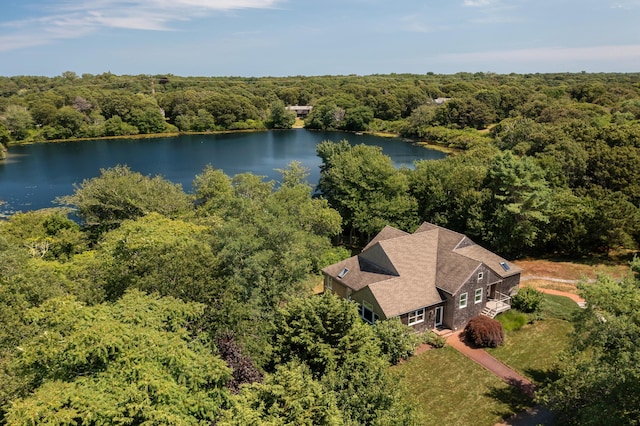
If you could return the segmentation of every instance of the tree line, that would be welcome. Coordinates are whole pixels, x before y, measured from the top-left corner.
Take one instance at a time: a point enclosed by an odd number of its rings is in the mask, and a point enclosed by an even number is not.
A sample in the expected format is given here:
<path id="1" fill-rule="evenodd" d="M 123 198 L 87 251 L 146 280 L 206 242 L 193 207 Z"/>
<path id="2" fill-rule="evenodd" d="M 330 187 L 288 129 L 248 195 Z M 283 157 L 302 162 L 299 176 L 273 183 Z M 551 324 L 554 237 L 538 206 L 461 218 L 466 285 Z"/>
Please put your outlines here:
<path id="1" fill-rule="evenodd" d="M 61 76 L 51 78 L 31 76 L 0 77 L 0 142 L 7 142 L 129 135 L 184 131 L 198 132 L 292 127 L 293 113 L 284 109 L 288 105 L 311 105 L 315 107 L 305 121 L 306 128 L 360 131 L 388 131 L 461 148 L 477 138 L 477 133 L 462 130 L 483 129 L 509 118 L 530 118 L 541 123 L 610 121 L 623 122 L 638 120 L 640 112 L 638 74 L 565 74 L 501 75 L 490 73 L 460 73 L 452 75 L 420 75 L 408 74 L 264 78 L 155 76 L 149 75 L 77 74 L 65 71 Z"/>
<path id="2" fill-rule="evenodd" d="M 389 375 L 388 366 L 411 353 L 417 342 L 407 327 L 394 320 L 373 329 L 362 321 L 354 304 L 330 295 L 310 297 L 320 268 L 350 255 L 345 249 L 332 246 L 331 239 L 341 232 L 341 217 L 324 200 L 312 197 L 305 170 L 295 162 L 282 171 L 279 186 L 249 173 L 231 177 L 209 166 L 195 177 L 193 195 L 161 177 L 143 176 L 123 166 L 103 170 L 100 176 L 80 183 L 73 194 L 57 200 L 63 207 L 16 214 L 0 224 L 0 394 L 0 423 L 9 425 L 58 424 L 189 424 L 198 425 L 295 424 L 368 425 L 416 424 L 412 406 L 405 401 L 399 383 Z M 67 218 L 70 207 L 81 220 L 80 224 Z"/>
<path id="3" fill-rule="evenodd" d="M 416 162 L 415 168 L 396 169 L 391 160 L 376 147 L 353 146 L 344 140 L 338 143 L 326 141 L 318 145 L 318 153 L 322 159 L 321 174 L 318 189 L 343 218 L 346 244 L 361 246 L 387 224 L 413 231 L 425 220 L 465 234 L 479 243 L 505 256 L 518 257 L 530 255 L 557 256 L 608 255 L 611 250 L 635 250 L 640 240 L 640 204 L 634 189 L 637 185 L 639 168 L 628 164 L 638 162 L 638 148 L 627 146 L 627 151 L 636 155 L 616 157 L 621 163 L 610 157 L 604 157 L 600 149 L 591 151 L 576 145 L 575 149 L 561 149 L 562 141 L 546 146 L 541 155 L 517 154 L 511 149 L 501 150 L 493 144 L 481 143 L 461 153 L 436 161 L 423 160 Z M 574 156 L 581 157 L 581 171 L 571 175 L 572 165 L 576 165 Z M 588 167 L 589 163 L 598 163 L 608 170 Z M 495 127 L 496 134 L 508 133 L 501 127 Z M 615 181 L 608 179 L 618 170 Z M 605 151 L 616 150 L 606 144 Z M 516 131 L 517 125 L 507 131 Z"/>

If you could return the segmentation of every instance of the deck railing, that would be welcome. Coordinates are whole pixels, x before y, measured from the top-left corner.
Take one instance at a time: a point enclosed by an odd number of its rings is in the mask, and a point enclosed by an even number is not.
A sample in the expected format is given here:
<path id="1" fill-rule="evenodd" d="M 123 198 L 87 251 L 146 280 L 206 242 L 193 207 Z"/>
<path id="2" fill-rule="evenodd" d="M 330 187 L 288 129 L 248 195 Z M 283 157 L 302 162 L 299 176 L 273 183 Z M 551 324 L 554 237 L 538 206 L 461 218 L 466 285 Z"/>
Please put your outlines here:
<path id="1" fill-rule="evenodd" d="M 488 298 L 483 314 L 489 316 L 493 318 L 498 314 L 506 311 L 511 309 L 511 296 L 498 292 L 496 292 L 494 298 Z"/>

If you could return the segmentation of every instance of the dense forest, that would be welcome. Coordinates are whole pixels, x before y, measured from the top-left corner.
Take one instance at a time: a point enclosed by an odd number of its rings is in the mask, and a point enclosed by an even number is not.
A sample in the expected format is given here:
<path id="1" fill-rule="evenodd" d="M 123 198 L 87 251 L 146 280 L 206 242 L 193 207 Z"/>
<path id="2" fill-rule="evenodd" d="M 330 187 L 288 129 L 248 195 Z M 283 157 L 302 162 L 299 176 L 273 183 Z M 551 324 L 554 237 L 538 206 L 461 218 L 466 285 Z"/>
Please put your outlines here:
<path id="1" fill-rule="evenodd" d="M 507 256 L 554 254 L 573 256 L 636 246 L 640 236 L 640 74 L 569 74 L 499 75 L 488 73 L 444 75 L 390 75 L 259 78 L 151 76 L 82 75 L 68 72 L 58 77 L 0 77 L 0 141 L 6 145 L 22 141 L 143 134 L 162 132 L 239 130 L 292 127 L 294 118 L 286 105 L 313 105 L 313 110 L 305 120 L 305 128 L 392 132 L 410 138 L 458 149 L 461 153 L 441 162 L 418 164 L 415 171 L 392 171 L 378 155 L 358 149 L 340 154 L 344 147 L 320 153 L 328 170 L 320 186 L 331 206 L 337 209 L 345 221 L 345 233 L 361 243 L 385 223 L 409 229 L 426 220 L 463 232 Z M 355 169 L 340 176 L 347 166 Z"/>
<path id="2" fill-rule="evenodd" d="M 405 400 L 401 383 L 390 376 L 388 367 L 414 351 L 417 338 L 397 321 L 384 321 L 372 328 L 360 320 L 355 305 L 328 295 L 312 296 L 321 268 L 348 256 L 388 223 L 411 232 L 424 220 L 461 232 L 504 256 L 631 256 L 640 241 L 640 74 L 517 74 L 391 75 L 268 78 L 84 75 L 68 72 L 59 77 L 0 77 L 0 142 L 10 150 L 13 143 L 61 139 L 179 132 L 202 132 L 292 127 L 295 118 L 286 105 L 313 105 L 305 128 L 387 132 L 456 149 L 446 160 L 416 162 L 415 167 L 398 169 L 376 148 L 328 140 L 316 148 L 322 161 L 319 195 L 314 194 L 305 170 L 295 162 L 282 171 L 279 184 L 250 174 L 231 176 L 209 167 L 194 177 L 193 194 L 159 176 L 144 176 L 123 165 L 100 171 L 100 176 L 78 183 L 73 194 L 57 200 L 61 208 L 14 214 L 0 226 L 0 424 L 316 424 L 416 425 L 413 407 Z M 611 418 L 637 421 L 640 375 L 637 310 L 640 293 L 636 275 L 620 282 L 604 278 L 584 291 L 590 306 L 576 321 L 575 347 L 540 398 L 571 422 L 577 419 L 585 424 Z"/>

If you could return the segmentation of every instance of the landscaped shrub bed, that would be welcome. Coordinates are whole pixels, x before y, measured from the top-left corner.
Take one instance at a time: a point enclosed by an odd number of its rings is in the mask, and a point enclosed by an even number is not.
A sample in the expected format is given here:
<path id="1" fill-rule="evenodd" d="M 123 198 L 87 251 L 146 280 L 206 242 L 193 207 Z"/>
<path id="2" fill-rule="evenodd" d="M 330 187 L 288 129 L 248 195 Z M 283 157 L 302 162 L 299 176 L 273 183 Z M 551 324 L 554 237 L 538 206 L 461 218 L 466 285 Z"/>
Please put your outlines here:
<path id="1" fill-rule="evenodd" d="M 464 330 L 466 339 L 478 347 L 496 347 L 500 345 L 504 342 L 504 331 L 502 325 L 499 321 L 482 315 L 471 318 Z"/>
<path id="2" fill-rule="evenodd" d="M 544 294 L 532 287 L 522 287 L 516 295 L 512 297 L 512 307 L 526 313 L 535 313 L 541 311 L 544 300 Z"/>
<path id="3" fill-rule="evenodd" d="M 446 338 L 440 336 L 434 332 L 432 331 L 428 331 L 423 334 L 423 339 L 422 337 L 423 342 L 429 345 L 434 348 L 441 348 L 445 346 L 446 342 Z"/>

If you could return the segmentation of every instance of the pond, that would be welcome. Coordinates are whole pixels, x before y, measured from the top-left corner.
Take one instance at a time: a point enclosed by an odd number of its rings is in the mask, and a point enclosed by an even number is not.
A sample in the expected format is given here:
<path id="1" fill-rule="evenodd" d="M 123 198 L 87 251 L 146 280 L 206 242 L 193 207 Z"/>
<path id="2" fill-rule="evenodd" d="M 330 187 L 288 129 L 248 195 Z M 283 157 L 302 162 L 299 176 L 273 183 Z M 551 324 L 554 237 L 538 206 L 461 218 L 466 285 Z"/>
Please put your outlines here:
<path id="1" fill-rule="evenodd" d="M 73 184 L 100 175 L 100 169 L 126 164 L 133 170 L 146 175 L 160 175 L 173 182 L 181 184 L 186 192 L 190 192 L 192 179 L 209 164 L 231 176 L 241 173 L 248 172 L 278 181 L 280 176 L 276 169 L 286 168 L 291 161 L 298 161 L 310 171 L 309 182 L 314 186 L 319 180 L 321 160 L 316 154 L 316 145 L 325 140 L 339 141 L 346 138 L 352 145 L 359 144 L 381 146 L 384 154 L 390 156 L 396 166 L 412 166 L 415 160 L 444 158 L 446 154 L 397 139 L 338 132 L 319 132 L 302 129 L 291 130 L 201 135 L 185 135 L 161 138 L 97 140 L 10 146 L 8 159 L 0 162 L 0 199 L 5 203 L 0 206 L 0 214 L 5 215 L 20 211 L 27 211 L 56 206 L 53 201 L 56 197 L 73 193 Z"/>

